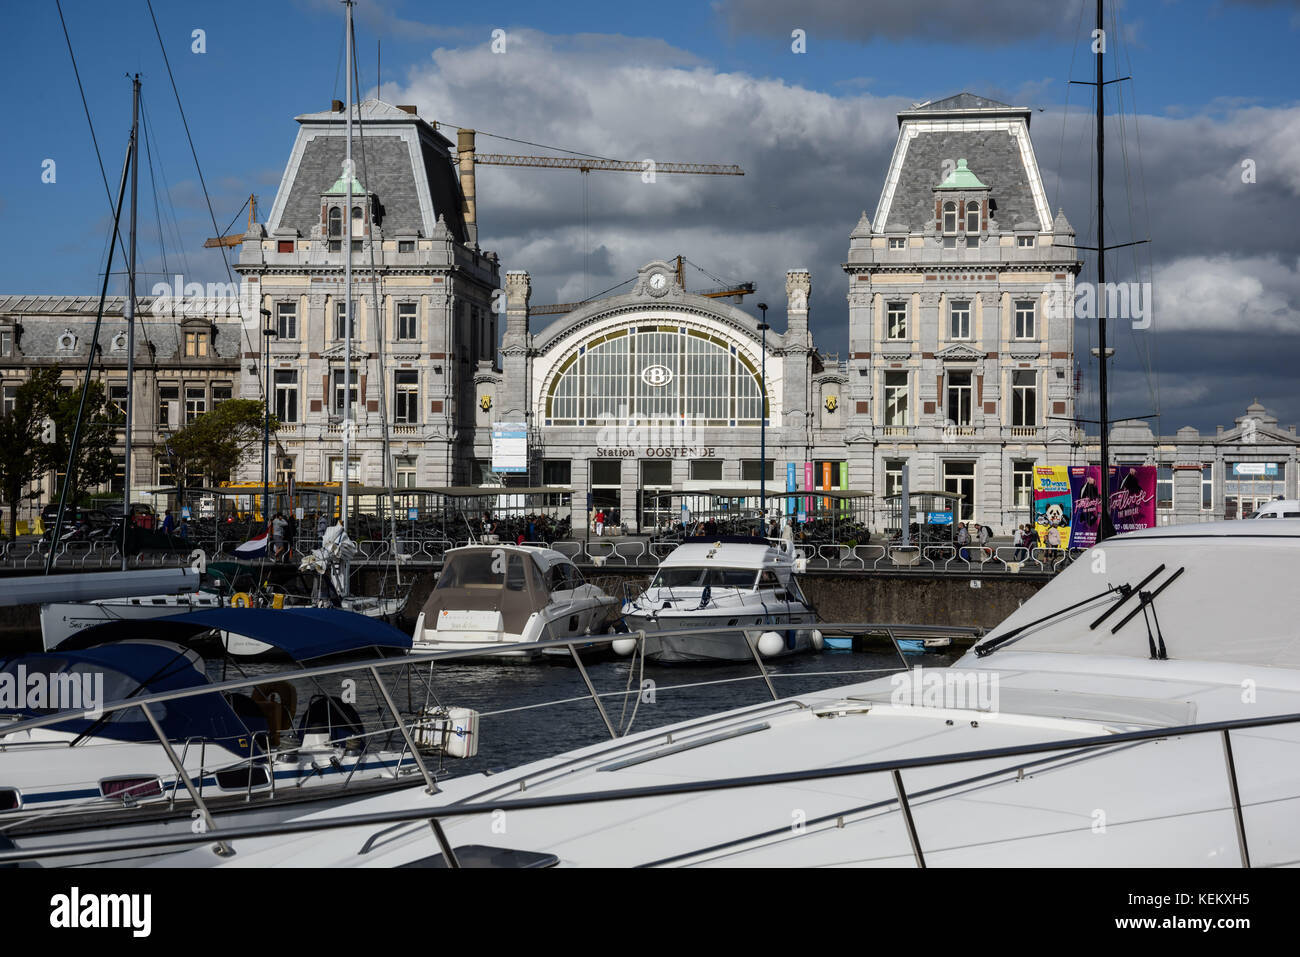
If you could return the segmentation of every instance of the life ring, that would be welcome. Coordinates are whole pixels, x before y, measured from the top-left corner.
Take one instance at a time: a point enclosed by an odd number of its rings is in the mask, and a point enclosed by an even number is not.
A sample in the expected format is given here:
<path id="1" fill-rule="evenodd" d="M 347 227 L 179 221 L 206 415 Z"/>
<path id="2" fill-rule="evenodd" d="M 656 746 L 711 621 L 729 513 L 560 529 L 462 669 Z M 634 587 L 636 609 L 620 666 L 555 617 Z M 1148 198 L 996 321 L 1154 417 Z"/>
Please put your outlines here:
<path id="1" fill-rule="evenodd" d="M 247 608 L 252 607 L 252 601 L 248 593 L 244 592 L 237 592 L 231 596 L 231 607 L 240 608 Z"/>

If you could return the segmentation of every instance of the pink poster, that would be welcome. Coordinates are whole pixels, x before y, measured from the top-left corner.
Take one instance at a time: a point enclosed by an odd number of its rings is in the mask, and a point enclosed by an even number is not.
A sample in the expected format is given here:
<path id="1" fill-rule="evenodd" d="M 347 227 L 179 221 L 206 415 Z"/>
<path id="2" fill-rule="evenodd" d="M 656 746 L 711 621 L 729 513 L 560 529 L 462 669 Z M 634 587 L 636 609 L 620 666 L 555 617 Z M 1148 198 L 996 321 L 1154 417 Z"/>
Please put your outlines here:
<path id="1" fill-rule="evenodd" d="M 804 462 L 804 469 L 805 474 L 804 485 L 804 491 L 810 491 L 814 490 L 814 467 L 812 462 Z M 804 498 L 804 513 L 811 513 L 813 506 L 812 498 Z"/>
<path id="2" fill-rule="evenodd" d="M 1156 526 L 1156 492 L 1157 470 L 1155 466 L 1120 465 L 1111 467 L 1109 515 L 1112 527 L 1117 534 Z"/>

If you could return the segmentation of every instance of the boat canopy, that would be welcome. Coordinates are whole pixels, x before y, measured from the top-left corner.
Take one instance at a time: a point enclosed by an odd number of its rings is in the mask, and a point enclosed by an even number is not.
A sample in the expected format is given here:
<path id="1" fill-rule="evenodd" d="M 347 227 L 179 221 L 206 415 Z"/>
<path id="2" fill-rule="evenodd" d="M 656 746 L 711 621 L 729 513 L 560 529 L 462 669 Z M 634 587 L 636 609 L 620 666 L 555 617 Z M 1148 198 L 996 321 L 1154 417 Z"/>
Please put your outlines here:
<path id="1" fill-rule="evenodd" d="M 328 608 L 261 609 L 253 608 L 208 609 L 144 620 L 114 620 L 79 631 L 60 646 L 60 650 L 86 648 L 130 637 L 152 637 L 184 643 L 215 629 L 233 632 L 272 645 L 299 662 L 366 649 L 411 649 L 412 637 L 379 620 L 344 610 Z"/>
<path id="2" fill-rule="evenodd" d="M 189 649 L 164 641 L 127 641 L 107 646 L 80 650 L 60 650 L 0 660 L 0 692 L 9 684 L 10 694 L 0 694 L 0 714 L 29 718 L 48 715 L 73 707 L 89 712 L 49 727 L 54 731 L 126 741 L 157 741 L 156 734 L 138 708 L 130 708 L 100 716 L 93 714 L 98 708 L 134 697 L 208 685 L 201 658 Z M 242 741 L 241 750 L 247 748 L 250 730 L 258 730 L 239 718 L 224 696 L 216 692 L 148 706 L 168 740 L 181 741 L 196 738 L 232 743 Z M 43 685 L 45 690 L 40 699 L 34 699 L 33 689 Z M 135 626 L 141 622 L 121 622 Z"/>

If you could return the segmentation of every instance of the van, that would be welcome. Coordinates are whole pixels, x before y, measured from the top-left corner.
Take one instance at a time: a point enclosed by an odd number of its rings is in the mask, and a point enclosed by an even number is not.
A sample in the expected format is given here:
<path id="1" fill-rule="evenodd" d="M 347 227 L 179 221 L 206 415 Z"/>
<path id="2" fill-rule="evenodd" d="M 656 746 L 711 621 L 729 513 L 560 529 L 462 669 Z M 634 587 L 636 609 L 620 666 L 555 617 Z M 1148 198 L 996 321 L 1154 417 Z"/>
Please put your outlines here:
<path id="1" fill-rule="evenodd" d="M 1300 518 L 1300 500 L 1283 500 L 1279 499 L 1266 503 L 1253 515 L 1253 519 Z"/>

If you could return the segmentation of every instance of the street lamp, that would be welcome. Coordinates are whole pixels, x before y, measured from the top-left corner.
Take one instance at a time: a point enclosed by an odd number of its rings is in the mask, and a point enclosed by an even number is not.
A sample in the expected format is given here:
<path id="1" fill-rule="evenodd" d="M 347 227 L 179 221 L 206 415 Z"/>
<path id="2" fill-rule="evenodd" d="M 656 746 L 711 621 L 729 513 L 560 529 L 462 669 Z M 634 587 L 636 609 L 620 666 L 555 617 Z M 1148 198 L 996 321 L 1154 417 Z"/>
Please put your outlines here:
<path id="1" fill-rule="evenodd" d="M 263 308 L 261 313 L 268 323 L 262 330 L 264 339 L 263 356 L 264 423 L 263 452 L 263 521 L 269 523 L 269 413 L 271 382 L 271 374 L 269 364 L 269 346 L 271 338 L 277 336 L 276 330 L 269 325 L 271 310 Z"/>
<path id="2" fill-rule="evenodd" d="M 766 454 L 765 437 L 767 414 L 767 401 L 765 364 L 766 360 L 766 333 L 769 327 L 766 320 L 767 303 L 759 303 L 758 307 L 762 314 L 762 319 L 758 325 L 762 335 L 761 369 L 760 424 L 760 532 L 765 538 L 766 528 Z"/>

